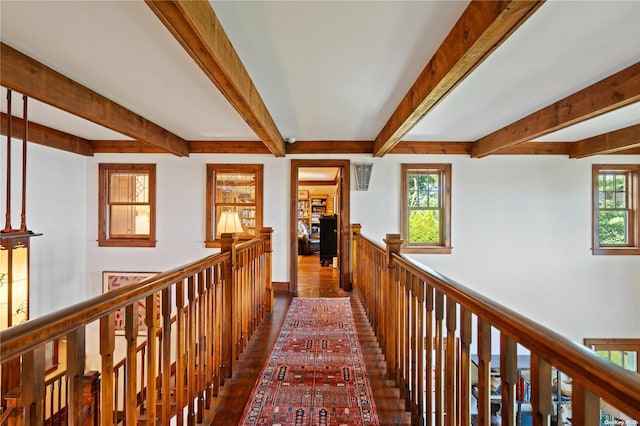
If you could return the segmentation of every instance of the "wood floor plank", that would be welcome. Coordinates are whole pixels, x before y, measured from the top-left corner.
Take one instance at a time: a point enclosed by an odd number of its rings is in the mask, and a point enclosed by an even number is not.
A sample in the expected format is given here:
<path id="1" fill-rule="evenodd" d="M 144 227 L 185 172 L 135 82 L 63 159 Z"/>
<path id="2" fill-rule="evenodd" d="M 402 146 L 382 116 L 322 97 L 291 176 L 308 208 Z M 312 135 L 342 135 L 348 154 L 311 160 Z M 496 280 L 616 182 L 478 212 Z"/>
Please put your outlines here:
<path id="1" fill-rule="evenodd" d="M 357 295 L 345 292 L 339 288 L 339 271 L 335 268 L 320 265 L 318 253 L 310 256 L 298 256 L 298 296 L 303 297 L 350 297 L 352 310 L 373 392 L 381 425 L 395 425 L 410 424 L 410 414 L 404 411 L 398 392 L 391 381 L 386 380 L 385 362 L 376 338 L 370 326 L 363 308 Z M 274 296 L 274 308 L 272 313 L 268 314 L 236 364 L 236 371 L 231 379 L 226 381 L 220 389 L 218 397 L 214 399 L 211 409 L 205 415 L 205 424 L 216 425 L 236 425 L 240 420 L 254 385 L 269 355 L 279 333 L 291 300 L 290 294 L 286 292 L 276 292 Z"/>

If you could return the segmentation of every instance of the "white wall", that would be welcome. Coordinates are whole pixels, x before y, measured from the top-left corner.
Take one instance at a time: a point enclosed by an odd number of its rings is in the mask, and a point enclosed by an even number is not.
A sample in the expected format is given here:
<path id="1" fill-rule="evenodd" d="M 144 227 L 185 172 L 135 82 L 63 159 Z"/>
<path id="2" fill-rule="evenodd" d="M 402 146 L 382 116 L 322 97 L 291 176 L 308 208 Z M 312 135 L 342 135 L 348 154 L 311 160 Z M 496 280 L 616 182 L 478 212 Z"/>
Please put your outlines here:
<path id="1" fill-rule="evenodd" d="M 87 247 L 87 277 L 90 287 L 87 292 L 96 295 L 102 292 L 101 276 L 103 271 L 113 270 L 122 271 L 165 271 L 194 261 L 218 251 L 204 248 L 206 168 L 206 163 L 264 163 L 264 226 L 274 227 L 274 248 L 277 260 L 273 267 L 274 281 L 288 280 L 285 253 L 288 257 L 288 212 L 289 176 L 288 161 L 268 155 L 245 155 L 241 156 L 219 155 L 192 155 L 188 158 L 181 158 L 171 155 L 98 155 L 88 160 L 87 174 L 88 192 L 86 208 L 87 214 L 87 232 L 89 243 Z M 97 247 L 97 212 L 98 163 L 129 162 L 156 163 L 157 187 L 156 231 L 157 243 L 156 248 L 127 248 Z"/>
<path id="2" fill-rule="evenodd" d="M 636 256 L 592 256 L 590 250 L 591 205 L 590 196 L 591 164 L 603 162 L 639 163 L 640 156 L 610 156 L 581 160 L 544 156 L 496 156 L 478 160 L 460 156 L 408 156 L 388 155 L 381 159 L 365 158 L 375 163 L 368 192 L 351 191 L 351 223 L 362 223 L 364 234 L 380 241 L 386 233 L 399 232 L 400 164 L 404 162 L 449 162 L 453 163 L 452 233 L 453 251 L 451 255 L 414 256 L 419 260 L 458 281 L 576 340 L 586 336 L 631 337 L 640 335 L 640 259 Z M 104 270 L 163 271 L 195 260 L 215 251 L 204 248 L 205 170 L 207 163 L 264 163 L 264 225 L 274 228 L 274 256 L 273 277 L 274 281 L 288 281 L 289 242 L 288 237 L 290 159 L 309 158 L 303 155 L 281 158 L 265 155 L 193 155 L 187 159 L 168 155 L 98 155 L 86 158 L 30 144 L 30 183 L 28 207 L 31 228 L 45 234 L 33 242 L 32 270 L 34 306 L 39 313 L 102 293 L 101 275 Z M 157 248 L 97 248 L 97 166 L 98 162 L 153 162 L 157 164 Z M 365 156 L 326 155 L 318 158 L 347 158 L 361 162 Z"/>
<path id="3" fill-rule="evenodd" d="M 584 337 L 636 337 L 640 335 L 640 260 L 637 256 L 592 256 L 591 251 L 591 165 L 595 163 L 639 163 L 639 156 L 610 156 L 581 160 L 569 160 L 563 157 L 523 156 L 495 156 L 479 160 L 458 156 L 390 156 L 375 164 L 369 193 L 352 193 L 352 222 L 363 224 L 363 233 L 379 241 L 387 233 L 399 232 L 399 209 L 387 207 L 399 203 L 400 162 L 452 162 L 452 240 L 453 250 L 451 255 L 412 255 L 415 259 L 572 339 L 580 341 Z"/>
<path id="4" fill-rule="evenodd" d="M 29 143 L 27 154 L 27 193 L 26 205 L 27 209 L 26 222 L 28 229 L 44 235 L 31 238 L 30 275 L 30 316 L 33 318 L 79 301 L 86 299 L 85 260 L 86 235 L 85 231 L 86 205 L 86 171 L 87 163 L 85 157 Z M 20 226 L 21 201 L 21 141 L 12 140 L 12 200 L 11 211 L 13 228 Z M 3 227 L 6 210 L 5 198 L 6 188 L 5 149 L 2 149 L 1 192 L 2 205 L 0 209 Z M 6 148 L 6 138 L 2 137 L 2 146 Z"/>

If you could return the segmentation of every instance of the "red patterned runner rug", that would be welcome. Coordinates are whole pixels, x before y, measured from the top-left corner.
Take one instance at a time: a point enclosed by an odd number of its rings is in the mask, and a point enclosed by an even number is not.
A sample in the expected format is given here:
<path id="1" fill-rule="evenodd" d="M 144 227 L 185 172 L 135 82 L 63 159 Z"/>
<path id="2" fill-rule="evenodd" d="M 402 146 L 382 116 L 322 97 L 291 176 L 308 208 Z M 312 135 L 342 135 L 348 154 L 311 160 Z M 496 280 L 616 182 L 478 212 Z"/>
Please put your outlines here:
<path id="1" fill-rule="evenodd" d="M 379 423 L 351 310 L 349 298 L 294 298 L 292 302 L 269 360 L 257 381 L 243 415 L 240 425 L 374 425 Z"/>

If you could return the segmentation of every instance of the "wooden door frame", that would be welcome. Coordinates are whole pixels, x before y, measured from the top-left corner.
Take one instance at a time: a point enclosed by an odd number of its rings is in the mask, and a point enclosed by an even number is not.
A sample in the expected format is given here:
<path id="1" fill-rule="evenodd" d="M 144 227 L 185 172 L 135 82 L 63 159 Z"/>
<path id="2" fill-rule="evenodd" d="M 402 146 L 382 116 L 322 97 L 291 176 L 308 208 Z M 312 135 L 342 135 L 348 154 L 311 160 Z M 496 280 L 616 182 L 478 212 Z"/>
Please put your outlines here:
<path id="1" fill-rule="evenodd" d="M 299 160 L 291 160 L 290 213 L 290 281 L 289 290 L 295 296 L 298 292 L 298 271 L 297 258 L 298 254 L 297 221 L 298 175 L 299 168 L 306 167 L 333 167 L 341 169 L 341 177 L 339 196 L 339 243 L 340 287 L 346 291 L 351 291 L 350 235 L 350 160 L 335 160 L 301 159 Z"/>

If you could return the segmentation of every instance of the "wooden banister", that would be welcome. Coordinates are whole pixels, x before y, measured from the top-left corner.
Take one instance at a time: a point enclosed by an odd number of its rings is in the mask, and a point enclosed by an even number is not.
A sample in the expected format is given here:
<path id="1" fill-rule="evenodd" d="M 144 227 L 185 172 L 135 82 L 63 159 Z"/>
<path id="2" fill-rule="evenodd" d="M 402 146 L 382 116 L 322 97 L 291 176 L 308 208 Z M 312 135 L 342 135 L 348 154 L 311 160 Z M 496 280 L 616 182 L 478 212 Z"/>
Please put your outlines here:
<path id="1" fill-rule="evenodd" d="M 65 376 L 66 404 L 57 403 L 57 408 L 64 411 L 64 424 L 81 424 L 86 425 L 113 424 L 123 420 L 132 425 L 143 419 L 148 424 L 169 424 L 172 417 L 181 426 L 186 414 L 189 424 L 203 419 L 203 411 L 223 383 L 223 377 L 232 375 L 233 359 L 245 346 L 263 318 L 267 304 L 266 294 L 271 285 L 271 232 L 266 231 L 253 240 L 237 244 L 232 236 L 227 236 L 228 244 L 223 243 L 222 252 L 123 287 L 1 332 L 0 363 L 18 359 L 21 375 L 23 405 L 13 410 L 18 422 L 41 423 L 45 406 L 44 345 L 49 341 L 62 338 L 67 340 L 67 355 Z M 85 378 L 85 331 L 95 321 L 99 321 L 101 374 Z M 117 335 L 114 326 L 114 313 L 120 309 L 125 311 L 124 335 Z M 113 360 L 118 348 L 127 355 L 122 361 Z M 147 306 L 142 314 L 140 306 Z"/>
<path id="2" fill-rule="evenodd" d="M 121 308 L 167 287 L 185 277 L 193 274 L 203 268 L 228 261 L 230 255 L 223 253 L 213 255 L 198 261 L 143 280 L 131 286 L 126 286 L 60 310 L 47 314 L 1 332 L 2 344 L 0 350 L 0 359 L 2 363 L 55 338 L 61 338 L 81 325 L 85 325 Z"/>
<path id="3" fill-rule="evenodd" d="M 552 369 L 571 377 L 574 387 L 573 410 L 573 425 L 597 424 L 601 399 L 636 420 L 640 419 L 640 375 L 619 368 L 577 343 L 399 253 L 396 237 L 387 236 L 385 247 L 362 235 L 359 231 L 353 234 L 357 262 L 354 266 L 354 276 L 358 277 L 356 287 L 371 323 L 384 351 L 390 376 L 394 376 L 414 423 L 444 425 L 469 424 L 468 406 L 471 398 L 477 398 L 478 424 L 490 424 L 495 395 L 491 394 L 491 378 L 498 374 L 502 386 L 499 399 L 503 425 L 515 424 L 518 403 L 516 388 L 520 368 L 518 358 L 519 352 L 528 352 L 532 387 L 531 404 L 534 425 L 548 424 L 553 411 L 551 373 Z M 473 349 L 477 355 L 477 390 L 472 391 L 470 379 L 471 358 Z M 492 362 L 492 332 L 499 333 L 500 362 Z M 474 343 L 472 325 L 474 321 L 477 326 Z"/>

